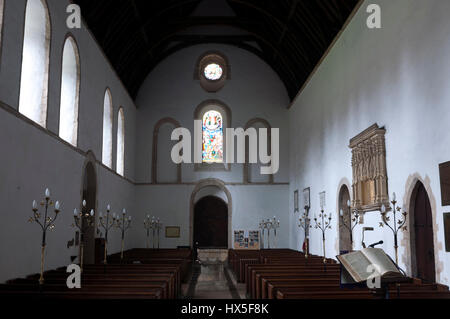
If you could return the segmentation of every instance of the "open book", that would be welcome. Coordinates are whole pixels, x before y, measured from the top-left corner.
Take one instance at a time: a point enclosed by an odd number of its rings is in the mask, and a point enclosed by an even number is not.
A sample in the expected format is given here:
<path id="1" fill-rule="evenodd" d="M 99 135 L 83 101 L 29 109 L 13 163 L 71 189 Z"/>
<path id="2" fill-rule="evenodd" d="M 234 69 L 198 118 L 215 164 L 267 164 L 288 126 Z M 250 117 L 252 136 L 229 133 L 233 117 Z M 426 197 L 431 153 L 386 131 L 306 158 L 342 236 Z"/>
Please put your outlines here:
<path id="1" fill-rule="evenodd" d="M 405 278 L 391 259 L 386 254 L 382 249 L 376 248 L 365 248 L 361 250 L 337 256 L 337 258 L 345 269 L 355 282 L 360 282 L 367 281 L 368 278 L 379 277 L 387 281 Z M 370 264 L 372 266 L 372 270 L 368 272 Z"/>

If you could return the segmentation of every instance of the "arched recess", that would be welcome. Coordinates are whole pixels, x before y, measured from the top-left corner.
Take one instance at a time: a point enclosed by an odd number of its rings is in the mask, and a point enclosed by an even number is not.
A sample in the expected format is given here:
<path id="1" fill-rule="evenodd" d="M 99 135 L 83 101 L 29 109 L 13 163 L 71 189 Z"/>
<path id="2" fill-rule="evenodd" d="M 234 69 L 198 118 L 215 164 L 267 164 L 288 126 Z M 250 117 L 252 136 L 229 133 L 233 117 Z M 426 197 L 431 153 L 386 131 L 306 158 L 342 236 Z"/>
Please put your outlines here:
<path id="1" fill-rule="evenodd" d="M 250 138 L 246 137 L 245 146 L 245 162 L 243 168 L 243 182 L 247 184 L 250 183 L 268 183 L 272 184 L 274 180 L 272 174 L 265 175 L 257 174 L 261 165 L 260 163 L 256 164 L 249 164 L 249 139 Z M 271 151 L 271 127 L 270 123 L 266 120 L 262 118 L 255 118 L 248 121 L 245 126 L 244 131 L 253 126 L 258 132 L 258 128 L 262 127 L 267 128 L 268 150 Z M 256 178 L 257 175 L 260 178 Z"/>
<path id="2" fill-rule="evenodd" d="M 29 118 L 43 127 L 46 127 L 47 117 L 48 83 L 49 75 L 49 60 L 51 29 L 51 25 L 49 12 L 47 4 L 45 0 L 27 0 L 26 5 L 23 40 L 21 74 L 19 100 L 19 112 Z"/>
<path id="3" fill-rule="evenodd" d="M 104 96 L 103 115 L 103 138 L 102 145 L 102 163 L 108 167 L 112 169 L 113 147 L 113 110 L 112 95 L 110 89 L 106 88 Z"/>
<path id="4" fill-rule="evenodd" d="M 211 99 L 205 101 L 198 105 L 194 112 L 194 120 L 202 121 L 205 114 L 210 111 L 214 111 L 219 112 L 222 117 L 223 137 L 222 145 L 223 149 L 223 163 L 195 163 L 195 170 L 230 170 L 230 164 L 225 164 L 226 148 L 226 136 L 225 132 L 226 128 L 231 127 L 231 111 L 229 107 L 224 103 L 218 100 Z M 200 140 L 200 150 L 198 150 L 200 153 L 196 155 L 201 159 L 202 159 L 201 149 L 203 145 L 202 140 Z M 194 147 L 193 152 L 197 151 Z M 195 153 L 194 156 L 195 159 Z"/>
<path id="5" fill-rule="evenodd" d="M 158 178 L 158 150 L 159 146 L 158 139 L 160 130 L 162 126 L 167 125 L 171 125 L 175 128 L 181 127 L 180 123 L 176 120 L 170 117 L 165 117 L 167 118 L 160 119 L 155 125 L 153 132 L 152 156 L 152 183 L 155 184 L 159 183 Z M 181 183 L 181 173 L 182 175 L 181 167 L 181 163 L 173 165 L 176 165 L 176 183 Z M 170 152 L 169 155 L 170 157 Z"/>
<path id="6" fill-rule="evenodd" d="M 207 188 L 212 186 L 218 188 L 224 192 L 227 200 L 228 208 L 228 248 L 232 248 L 232 198 L 231 194 L 225 185 L 223 181 L 213 178 L 204 179 L 199 181 L 195 186 L 190 198 L 190 204 L 189 227 L 189 242 L 191 247 L 193 247 L 193 231 L 194 215 L 194 211 L 196 196 L 202 189 Z"/>
<path id="7" fill-rule="evenodd" d="M 120 107 L 118 113 L 117 139 L 117 148 L 116 153 L 117 151 L 116 167 L 116 171 L 119 175 L 124 176 L 124 172 L 125 146 L 125 119 L 123 107 Z"/>
<path id="8" fill-rule="evenodd" d="M 338 215 L 337 215 L 339 222 L 338 221 L 339 227 L 339 251 L 349 251 L 353 250 L 352 244 L 351 242 L 350 231 L 347 227 L 351 227 L 352 223 L 351 211 L 349 211 L 348 202 L 350 199 L 350 194 L 348 186 L 344 183 L 340 188 L 339 192 L 338 203 Z M 341 208 L 343 213 L 343 218 L 340 215 Z M 344 226 L 343 220 L 347 226 Z"/>
<path id="9" fill-rule="evenodd" d="M 64 140 L 75 146 L 77 145 L 78 129 L 79 98 L 80 82 L 80 60 L 78 47 L 73 36 L 67 35 L 64 43 L 62 55 L 61 87 L 60 98 L 59 136 Z"/>
<path id="10" fill-rule="evenodd" d="M 96 168 L 96 159 L 94 153 L 90 151 L 88 151 L 83 167 L 83 174 L 81 186 L 81 195 L 80 210 L 84 213 L 88 213 L 93 209 L 96 217 L 97 211 L 97 202 L 98 184 Z M 84 263 L 89 264 L 94 263 L 95 257 L 95 239 L 96 219 L 94 216 L 94 225 L 90 226 L 85 233 L 83 238 L 80 239 L 84 241 L 84 251 L 83 255 Z M 84 209 L 81 202 L 86 199 L 86 206 Z"/>
<path id="11" fill-rule="evenodd" d="M 436 235 L 434 231 L 436 229 L 435 220 L 429 195 L 425 185 L 421 180 L 416 180 L 412 189 L 409 199 L 409 210 L 408 214 L 409 230 L 409 240 L 411 263 L 411 272 L 413 276 L 422 279 L 426 282 L 436 282 L 437 273 L 436 268 L 437 263 L 435 247 Z"/>

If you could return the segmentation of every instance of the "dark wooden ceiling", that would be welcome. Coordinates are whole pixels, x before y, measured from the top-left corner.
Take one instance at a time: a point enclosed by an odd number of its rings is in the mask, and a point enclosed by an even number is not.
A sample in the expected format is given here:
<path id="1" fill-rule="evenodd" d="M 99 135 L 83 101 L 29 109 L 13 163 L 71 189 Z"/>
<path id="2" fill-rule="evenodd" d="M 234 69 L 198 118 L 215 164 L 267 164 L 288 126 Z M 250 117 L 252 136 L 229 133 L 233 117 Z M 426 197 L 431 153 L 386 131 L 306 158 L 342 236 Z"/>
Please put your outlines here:
<path id="1" fill-rule="evenodd" d="M 225 0 L 230 8 L 234 11 L 234 16 L 191 16 L 202 0 L 74 0 L 81 8 L 83 17 L 133 98 L 135 97 L 142 83 L 152 69 L 162 60 L 174 52 L 192 45 L 206 43 L 218 43 L 234 45 L 252 52 L 260 57 L 274 69 L 284 83 L 291 99 L 293 99 L 341 28 L 357 4 L 359 0 Z M 198 26 L 208 27 L 219 26 L 227 26 L 243 30 L 241 34 L 208 33 L 204 35 L 182 32 Z"/>

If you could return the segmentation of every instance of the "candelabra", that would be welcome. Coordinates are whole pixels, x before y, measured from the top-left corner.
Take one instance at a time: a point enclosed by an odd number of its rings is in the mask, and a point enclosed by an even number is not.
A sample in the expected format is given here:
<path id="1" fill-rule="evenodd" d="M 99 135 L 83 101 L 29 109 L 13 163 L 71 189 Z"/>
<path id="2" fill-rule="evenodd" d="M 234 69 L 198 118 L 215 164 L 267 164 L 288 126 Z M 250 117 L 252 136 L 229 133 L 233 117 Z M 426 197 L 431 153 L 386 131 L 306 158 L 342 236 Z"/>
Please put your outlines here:
<path id="1" fill-rule="evenodd" d="M 126 209 L 124 208 L 122 212 L 122 216 L 121 218 L 119 217 L 116 218 L 116 224 L 115 224 L 117 228 L 121 229 L 121 260 L 123 259 L 124 241 L 124 239 L 125 231 L 131 227 L 131 216 L 128 216 L 128 218 L 126 218 Z"/>
<path id="2" fill-rule="evenodd" d="M 396 214 L 402 210 L 401 207 L 396 207 L 397 202 L 395 192 L 393 194 L 393 199 L 391 202 L 393 206 L 392 210 L 394 219 L 392 227 L 389 223 L 391 217 L 387 216 L 387 211 L 391 209 L 389 205 L 387 208 L 384 204 L 381 207 L 381 214 L 382 222 L 380 222 L 380 227 L 384 226 L 385 223 L 392 231 L 394 236 L 394 244 L 396 264 L 398 264 L 398 241 L 397 237 L 398 235 L 398 231 L 401 229 L 405 231 L 407 228 L 407 226 L 404 226 L 406 222 L 406 217 L 407 213 L 404 209 L 402 213 L 403 219 L 397 220 Z"/>
<path id="3" fill-rule="evenodd" d="M 29 218 L 29 222 L 35 222 L 41 226 L 42 232 L 41 255 L 41 264 L 39 284 L 43 286 L 44 280 L 43 274 L 44 270 L 45 249 L 46 245 L 46 235 L 47 229 L 54 230 L 54 223 L 60 211 L 60 204 L 57 200 L 54 205 L 54 210 L 55 214 L 53 218 L 48 216 L 48 211 L 49 207 L 53 205 L 53 202 L 50 198 L 50 192 L 48 188 L 45 191 L 45 199 L 39 203 L 44 209 L 44 214 L 42 222 L 41 219 L 41 215 L 38 211 L 37 204 L 35 200 L 33 200 L 32 205 L 33 216 Z"/>
<path id="4" fill-rule="evenodd" d="M 114 213 L 111 220 L 110 217 L 110 206 L 108 203 L 106 213 L 106 217 L 107 218 L 103 219 L 103 215 L 100 211 L 99 220 L 99 227 L 103 228 L 105 232 L 105 237 L 104 235 L 105 240 L 104 245 L 104 264 L 107 264 L 107 253 L 108 233 L 110 228 L 114 226 L 116 218 L 116 216 Z"/>
<path id="5" fill-rule="evenodd" d="M 159 219 L 160 218 L 155 218 L 153 215 L 151 219 L 150 220 L 150 215 L 147 215 L 146 219 L 144 221 L 144 228 L 146 229 L 147 235 L 147 241 L 146 245 L 148 249 L 149 247 L 149 233 L 151 228 L 152 232 L 153 236 L 152 235 L 153 243 L 153 248 L 155 248 L 155 230 L 157 234 L 158 243 L 157 246 L 158 250 L 160 246 L 160 231 L 162 224 Z"/>
<path id="6" fill-rule="evenodd" d="M 264 218 L 261 222 L 260 220 L 259 227 L 260 231 L 261 229 L 261 241 L 262 243 L 261 248 L 264 248 L 264 233 L 266 228 Z"/>
<path id="7" fill-rule="evenodd" d="M 309 234 L 308 230 L 313 226 L 310 225 L 311 219 L 308 217 L 309 213 L 309 206 L 305 206 L 304 208 L 304 212 L 303 214 L 299 219 L 300 224 L 297 226 L 303 228 L 304 230 L 305 235 L 304 236 L 304 248 L 305 258 L 308 258 L 308 249 L 309 251 L 308 242 Z"/>
<path id="8" fill-rule="evenodd" d="M 326 262 L 325 237 L 325 233 L 327 229 L 331 229 L 331 221 L 332 217 L 331 213 L 327 218 L 327 214 L 324 213 L 323 206 L 319 215 L 321 219 L 321 221 L 317 221 L 317 217 L 314 217 L 315 224 L 315 228 L 321 230 L 322 232 L 323 251 L 324 255 L 323 261 L 324 265 Z"/>
<path id="9" fill-rule="evenodd" d="M 88 228 L 95 224 L 94 209 L 89 212 L 86 211 L 86 202 L 84 199 L 82 202 L 82 208 L 79 214 L 76 208 L 74 210 L 74 222 L 71 227 L 77 227 L 80 232 L 80 244 L 79 255 L 80 271 L 83 272 L 84 249 L 84 235 Z"/>
<path id="10" fill-rule="evenodd" d="M 270 250 L 270 230 L 273 229 L 274 231 L 274 245 L 276 248 L 276 240 L 277 232 L 277 228 L 279 228 L 280 221 L 276 219 L 275 215 L 272 220 L 270 219 L 264 220 L 264 218 L 261 222 L 260 221 L 259 228 L 262 229 L 262 238 L 264 242 L 264 230 L 267 229 L 267 239 L 268 247 Z"/>
<path id="11" fill-rule="evenodd" d="M 344 216 L 344 212 L 342 208 L 340 210 L 340 216 L 342 224 L 342 225 L 348 229 L 350 236 L 351 249 L 353 249 L 353 229 L 355 228 L 359 221 L 359 213 L 357 209 L 354 210 L 353 213 L 354 216 L 352 217 L 351 207 L 351 203 L 349 199 L 347 202 L 348 214 L 348 223 L 346 223 L 346 220 Z"/>

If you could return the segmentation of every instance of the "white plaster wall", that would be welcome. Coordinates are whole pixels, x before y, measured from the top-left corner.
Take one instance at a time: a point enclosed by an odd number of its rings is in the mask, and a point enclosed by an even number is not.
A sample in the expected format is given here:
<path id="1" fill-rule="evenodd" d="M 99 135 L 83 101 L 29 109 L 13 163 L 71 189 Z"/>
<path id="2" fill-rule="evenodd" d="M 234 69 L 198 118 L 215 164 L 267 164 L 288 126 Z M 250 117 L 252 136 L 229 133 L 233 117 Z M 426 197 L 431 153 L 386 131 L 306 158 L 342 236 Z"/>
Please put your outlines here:
<path id="1" fill-rule="evenodd" d="M 31 202 L 42 198 L 45 187 L 49 187 L 53 194 L 62 204 L 62 210 L 56 222 L 56 230 L 48 235 L 46 261 L 46 269 L 69 264 L 71 255 L 76 255 L 76 247 L 67 248 L 67 242 L 73 238 L 75 230 L 70 227 L 73 220 L 73 208 L 80 208 L 83 170 L 86 152 L 90 150 L 94 153 L 97 160 L 101 162 L 102 142 L 103 101 L 106 87 L 111 88 L 114 110 L 113 139 L 114 169 L 115 167 L 117 112 L 121 105 L 125 109 L 125 177 L 134 180 L 135 140 L 135 105 L 85 25 L 79 30 L 68 30 L 65 23 L 66 17 L 65 10 L 70 1 L 52 0 L 48 1 L 52 28 L 50 59 L 49 89 L 47 130 L 40 128 L 18 114 L 18 108 L 25 5 L 25 0 L 15 0 L 5 2 L 4 12 L 0 72 L 0 146 L 3 151 L 0 157 L 0 200 L 2 204 L 0 230 L 0 282 L 13 278 L 39 272 L 41 232 L 38 225 L 26 222 L 31 215 Z M 74 35 L 80 54 L 81 74 L 80 101 L 79 105 L 78 150 L 71 147 L 58 138 L 62 52 L 65 36 L 69 31 Z M 133 216 L 134 206 L 133 184 L 97 163 L 97 210 L 105 210 L 106 204 L 110 203 L 115 212 L 120 212 L 124 206 Z M 120 233 L 114 230 L 109 242 L 109 252 L 117 252 L 120 248 Z M 127 240 L 126 247 L 130 247 Z"/>
<path id="2" fill-rule="evenodd" d="M 136 100 L 138 106 L 137 117 L 137 136 L 136 181 L 144 185 L 137 186 L 136 195 L 137 210 L 142 217 L 138 220 L 142 224 L 146 214 L 158 216 L 165 226 L 181 226 L 181 237 L 177 239 L 166 238 L 161 234 L 161 247 L 174 247 L 178 245 L 192 245 L 189 241 L 189 226 L 190 198 L 196 182 L 206 178 L 216 178 L 224 181 L 232 196 L 232 230 L 242 230 L 257 229 L 260 219 L 277 215 L 281 222 L 281 228 L 278 247 L 288 247 L 288 185 L 288 123 L 287 114 L 288 96 L 282 83 L 274 71 L 260 59 L 251 53 L 232 46 L 211 44 L 193 46 L 174 53 L 159 64 L 149 75 L 142 85 Z M 231 171 L 195 171 L 193 164 L 182 164 L 182 185 L 148 185 L 151 179 L 152 138 L 154 125 L 162 118 L 171 117 L 180 122 L 181 126 L 189 129 L 193 137 L 194 112 L 198 105 L 208 99 L 216 99 L 226 104 L 231 110 L 231 128 L 244 127 L 249 120 L 257 117 L 265 119 L 275 128 L 280 128 L 280 168 L 273 181 L 282 185 L 240 185 L 243 181 L 243 164 L 231 164 Z M 194 70 L 199 56 L 210 50 L 222 52 L 227 58 L 231 67 L 231 77 L 220 91 L 213 93 L 208 93 L 201 88 L 198 80 L 194 80 Z M 170 162 L 170 151 L 173 144 L 167 131 L 161 130 L 158 143 L 158 174 L 164 173 L 170 178 L 169 168 L 172 172 L 172 181 L 177 167 Z M 136 234 L 134 244 L 139 247 L 145 247 L 145 232 L 143 226 L 141 232 Z M 210 189 L 197 193 L 196 200 L 209 193 Z M 158 181 L 170 181 L 162 179 L 159 174 Z"/>
<path id="3" fill-rule="evenodd" d="M 332 257 L 338 254 L 337 210 L 339 186 L 344 179 L 352 180 L 351 153 L 348 145 L 351 138 L 374 123 L 386 127 L 386 145 L 389 192 L 395 191 L 401 205 L 409 209 L 409 185 L 415 175 L 423 180 L 430 198 L 435 226 L 435 250 L 437 281 L 450 284 L 450 253 L 445 252 L 442 214 L 450 208 L 441 206 L 440 186 L 438 164 L 450 160 L 448 124 L 450 119 L 450 92 L 448 88 L 450 69 L 450 43 L 448 39 L 450 2 L 437 0 L 424 1 L 418 0 L 378 0 L 382 10 L 382 30 L 369 30 L 366 26 L 366 6 L 372 2 L 365 1 L 342 35 L 301 94 L 296 99 L 289 112 L 290 126 L 290 203 L 292 211 L 294 189 L 301 189 L 311 187 L 312 214 L 319 212 L 319 192 L 325 190 L 327 203 L 326 210 L 333 213 L 333 229 L 327 232 L 327 255 Z M 365 214 L 364 225 L 358 226 L 355 232 L 356 249 L 360 248 L 361 226 L 372 226 L 377 231 L 367 234 L 366 243 L 384 240 L 383 249 L 393 257 L 394 255 L 392 234 L 388 228 L 378 228 L 380 219 L 378 211 Z M 300 248 L 304 233 L 297 227 L 299 215 L 291 217 L 290 238 L 290 248 Z M 409 244 L 404 233 L 400 235 L 400 267 L 410 270 Z M 321 233 L 315 229 L 311 229 L 311 253 L 322 254 Z"/>
<path id="4" fill-rule="evenodd" d="M 181 126 L 189 129 L 193 136 L 194 112 L 197 106 L 206 100 L 216 99 L 226 104 L 231 110 L 231 128 L 244 127 L 248 120 L 258 117 L 266 119 L 275 128 L 280 128 L 280 170 L 274 177 L 274 182 L 287 182 L 288 178 L 288 113 L 286 107 L 289 102 L 287 93 L 281 81 L 273 70 L 264 62 L 250 52 L 231 46 L 214 44 L 193 46 L 177 52 L 165 59 L 152 71 L 144 82 L 136 98 L 137 112 L 137 141 L 136 147 L 139 156 L 136 160 L 136 182 L 149 182 L 151 178 L 152 138 L 154 125 L 163 117 L 171 117 L 180 122 Z M 231 68 L 231 78 L 220 91 L 213 93 L 208 93 L 201 88 L 198 80 L 194 80 L 194 71 L 198 57 L 204 53 L 212 50 L 221 52 L 228 58 Z M 231 165 L 231 171 L 214 172 L 194 171 L 194 164 L 182 164 L 182 182 L 194 182 L 200 179 L 212 177 L 221 179 L 226 182 L 242 182 L 242 164 Z M 160 165 L 158 169 L 163 170 Z"/>

